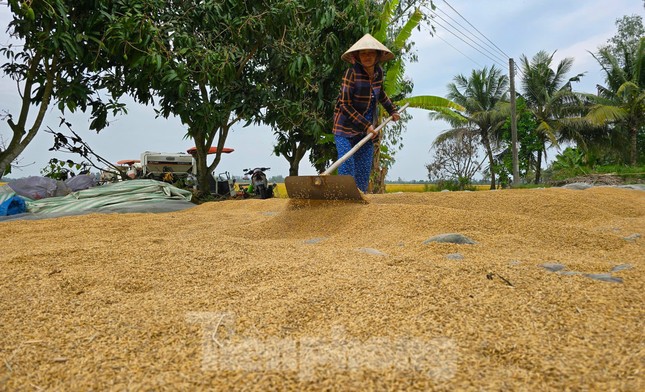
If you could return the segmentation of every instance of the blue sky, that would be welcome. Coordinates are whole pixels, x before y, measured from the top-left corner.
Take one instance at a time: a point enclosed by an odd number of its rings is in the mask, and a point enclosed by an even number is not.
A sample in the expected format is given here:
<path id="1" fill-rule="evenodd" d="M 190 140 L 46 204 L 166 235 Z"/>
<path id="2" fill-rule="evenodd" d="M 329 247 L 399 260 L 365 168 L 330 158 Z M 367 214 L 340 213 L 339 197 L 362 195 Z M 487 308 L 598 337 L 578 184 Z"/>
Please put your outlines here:
<path id="1" fill-rule="evenodd" d="M 574 86 L 575 91 L 594 92 L 596 84 L 604 82 L 599 66 L 588 51 L 594 51 L 616 33 L 615 21 L 626 15 L 645 15 L 642 0 L 448 0 L 438 0 L 434 3 L 442 10 L 437 12 L 454 27 L 441 20 L 434 37 L 424 28 L 412 35 L 419 61 L 408 65 L 406 74 L 414 83 L 413 95 L 428 95 L 445 96 L 447 84 L 458 74 L 468 75 L 474 69 L 493 66 L 507 68 L 507 56 L 519 61 L 521 55 L 531 57 L 540 50 L 555 52 L 556 62 L 568 56 L 575 59 L 571 74 L 586 73 L 581 82 Z M 153 109 L 128 101 L 129 115 L 119 117 L 106 129 L 97 135 L 87 130 L 88 118 L 82 115 L 66 116 L 73 124 L 73 128 L 102 156 L 114 162 L 123 159 L 138 159 L 142 151 L 179 152 L 194 146 L 189 140 L 184 140 L 185 128 L 178 119 L 156 119 Z M 267 126 L 251 126 L 244 128 L 240 125 L 234 127 L 225 145 L 235 149 L 234 153 L 223 156 L 217 170 L 241 176 L 243 168 L 259 166 L 271 167 L 268 175 L 288 175 L 288 164 L 284 158 L 272 156 L 272 151 L 275 138 Z M 402 136 L 403 147 L 395 156 L 396 162 L 389 172 L 388 179 L 426 179 L 425 165 L 431 161 L 430 147 L 434 139 L 448 125 L 442 122 L 429 120 L 426 112 L 416 109 L 409 109 L 413 116 Z M 74 157 L 48 151 L 52 144 L 51 135 L 41 131 L 20 159 L 23 168 L 15 169 L 12 177 L 38 175 L 51 157 L 67 159 Z M 15 83 L 2 75 L 0 79 L 0 110 L 18 114 L 19 100 Z M 463 42 L 448 31 L 459 27 L 458 22 L 481 39 L 474 39 L 480 52 Z M 0 44 L 6 44 L 10 41 L 5 31 L 11 15 L 4 4 L 0 9 Z M 44 125 L 57 131 L 60 114 L 56 109 L 49 109 Z M 300 174 L 307 175 L 316 174 L 305 158 L 300 164 Z M 3 121 L 0 125 L 0 140 L 7 142 L 10 135 L 7 123 Z M 489 41 L 504 52 L 504 55 L 491 48 Z M 474 28 L 483 34 L 484 38 L 476 32 Z"/>

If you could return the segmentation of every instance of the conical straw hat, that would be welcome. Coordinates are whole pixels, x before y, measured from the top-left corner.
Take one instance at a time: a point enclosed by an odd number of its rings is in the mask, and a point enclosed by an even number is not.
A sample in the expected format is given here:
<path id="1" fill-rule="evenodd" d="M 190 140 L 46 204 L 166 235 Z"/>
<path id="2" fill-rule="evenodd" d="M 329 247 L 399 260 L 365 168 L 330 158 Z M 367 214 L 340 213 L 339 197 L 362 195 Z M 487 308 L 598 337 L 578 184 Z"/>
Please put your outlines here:
<path id="1" fill-rule="evenodd" d="M 349 62 L 353 62 L 353 53 L 362 50 L 373 50 L 382 51 L 381 56 L 379 60 L 381 62 L 392 60 L 394 57 L 393 53 L 385 46 L 369 34 L 365 34 L 365 35 L 347 50 L 341 57 L 342 60 Z"/>

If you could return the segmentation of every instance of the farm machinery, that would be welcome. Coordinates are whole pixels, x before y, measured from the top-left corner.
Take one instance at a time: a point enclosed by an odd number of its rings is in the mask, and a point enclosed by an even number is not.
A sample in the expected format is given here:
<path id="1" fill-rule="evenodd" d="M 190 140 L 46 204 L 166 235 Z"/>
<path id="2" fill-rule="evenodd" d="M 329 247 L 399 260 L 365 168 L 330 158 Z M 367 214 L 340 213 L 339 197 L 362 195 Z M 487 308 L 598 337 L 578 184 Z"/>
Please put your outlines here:
<path id="1" fill-rule="evenodd" d="M 197 189 L 197 167 L 195 158 L 196 150 L 194 147 L 185 152 L 171 153 L 146 151 L 142 153 L 139 160 L 123 160 L 116 162 L 120 169 L 131 179 L 153 179 L 170 183 L 181 188 Z M 229 172 L 223 172 L 218 174 L 212 173 L 209 177 L 209 188 L 208 193 L 217 198 L 243 198 L 256 197 L 264 199 L 272 197 L 275 184 L 269 184 L 264 172 L 270 169 L 264 166 L 251 169 L 244 169 L 244 179 L 248 178 L 249 182 L 237 183 L 236 179 L 231 176 Z M 110 182 L 117 181 L 119 177 L 112 173 L 104 172 L 101 177 L 102 182 Z M 229 148 L 224 148 L 221 153 L 230 153 L 235 150 Z M 217 153 L 217 147 L 212 147 L 207 154 Z"/>

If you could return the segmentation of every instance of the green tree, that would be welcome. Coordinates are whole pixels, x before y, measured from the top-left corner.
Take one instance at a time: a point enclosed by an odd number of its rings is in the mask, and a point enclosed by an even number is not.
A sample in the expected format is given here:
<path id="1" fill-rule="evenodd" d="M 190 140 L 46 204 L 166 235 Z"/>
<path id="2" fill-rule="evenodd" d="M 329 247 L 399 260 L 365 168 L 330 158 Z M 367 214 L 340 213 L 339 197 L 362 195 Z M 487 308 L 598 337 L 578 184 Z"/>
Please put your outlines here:
<path id="1" fill-rule="evenodd" d="M 598 47 L 599 51 L 605 51 L 618 61 L 619 65 L 623 68 L 628 65 L 628 62 L 635 57 L 638 50 L 640 38 L 645 36 L 645 28 L 642 16 L 638 15 L 633 15 L 629 16 L 625 16 L 615 21 L 617 31 L 615 35 L 609 39 L 605 45 Z M 607 67 L 610 63 L 602 63 L 600 64 Z"/>
<path id="2" fill-rule="evenodd" d="M 554 145 L 558 146 L 558 140 L 562 141 L 575 139 L 581 140 L 580 135 L 577 131 L 579 124 L 569 119 L 581 115 L 581 103 L 579 99 L 579 95 L 572 91 L 571 83 L 579 81 L 583 74 L 579 74 L 567 79 L 566 74 L 570 71 L 573 64 L 573 58 L 566 58 L 560 61 L 555 70 L 551 68 L 555 52 L 549 54 L 544 51 L 540 51 L 530 60 L 523 54 L 520 61 L 522 70 L 521 86 L 523 90 L 522 94 L 535 118 L 537 123 L 536 133 L 540 141 L 540 151 L 538 152 L 535 169 L 535 183 L 540 183 L 542 156 L 546 157 L 547 141 Z"/>
<path id="3" fill-rule="evenodd" d="M 578 150 L 577 148 L 568 147 L 560 154 L 558 154 L 552 164 L 552 167 L 557 170 L 569 170 L 577 174 L 578 171 L 584 173 L 583 165 L 584 167 L 584 153 Z"/>
<path id="4" fill-rule="evenodd" d="M 525 182 L 529 182 L 533 180 L 534 169 L 541 146 L 540 141 L 534 131 L 537 126 L 534 115 L 528 109 L 524 98 L 520 96 L 517 100 L 516 110 L 517 122 L 518 157 L 519 175 Z M 512 172 L 512 140 L 510 115 L 499 129 L 499 140 L 502 151 L 496 156 L 496 172 L 502 181 L 510 183 Z"/>
<path id="5" fill-rule="evenodd" d="M 599 126 L 605 125 L 616 133 L 626 133 L 628 141 L 629 161 L 631 165 L 636 165 L 638 160 L 638 135 L 645 125 L 645 37 L 641 37 L 637 51 L 624 50 L 622 60 L 615 57 L 614 52 L 607 47 L 602 48 L 594 56 L 605 72 L 606 86 L 598 86 L 598 95 L 592 98 L 595 102 L 586 118 L 591 124 Z"/>
<path id="6" fill-rule="evenodd" d="M 440 134 L 439 140 L 455 137 L 465 131 L 469 131 L 477 133 L 484 148 L 489 165 L 489 171 L 491 182 L 491 189 L 495 189 L 496 184 L 493 147 L 497 140 L 496 136 L 499 128 L 503 125 L 507 115 L 501 106 L 502 102 L 507 102 L 509 81 L 507 76 L 502 74 L 500 70 L 492 66 L 489 70 L 486 66 L 481 70 L 473 70 L 469 78 L 461 74 L 454 77 L 454 82 L 448 85 L 448 98 L 465 108 L 464 113 L 458 118 L 439 112 L 430 115 L 432 119 L 444 119 L 454 127 Z"/>
<path id="7" fill-rule="evenodd" d="M 273 50 L 268 59 L 268 67 L 273 71 L 268 74 L 268 85 L 271 95 L 267 101 L 263 121 L 272 127 L 277 140 L 274 150 L 276 155 L 285 157 L 289 163 L 289 175 L 298 176 L 299 163 L 308 151 L 315 167 L 323 171 L 330 153 L 335 150 L 332 138 L 324 137 L 332 127 L 334 106 L 340 82 L 338 77 L 347 65 L 340 58 L 346 47 L 345 43 L 350 42 L 363 35 L 375 21 L 374 14 L 375 8 L 371 2 L 358 2 L 354 0 L 301 0 L 290 17 L 290 23 L 284 25 L 283 35 L 273 46 Z"/>
<path id="8" fill-rule="evenodd" d="M 456 111 L 464 109 L 460 106 L 442 97 L 430 96 L 409 96 L 413 89 L 412 81 L 405 77 L 405 66 L 407 62 L 416 61 L 416 56 L 412 49 L 414 43 L 409 40 L 413 30 L 419 28 L 421 24 L 429 21 L 428 15 L 421 11 L 421 7 L 435 9 L 432 1 L 422 1 L 409 0 L 405 1 L 393 0 L 384 2 L 384 6 L 379 18 L 379 28 L 372 35 L 396 54 L 395 59 L 382 65 L 386 74 L 384 90 L 396 105 L 401 106 L 409 102 L 410 107 L 442 112 L 447 116 L 457 116 Z M 374 193 L 385 193 L 385 178 L 390 167 L 395 163 L 395 152 L 403 147 L 401 136 L 410 114 L 403 114 L 399 123 L 393 124 L 382 130 L 382 137 L 374 143 L 375 150 L 372 167 L 372 176 L 370 180 L 370 190 Z M 385 111 L 379 110 L 379 122 L 383 121 L 388 115 Z"/>
<path id="9" fill-rule="evenodd" d="M 394 59 L 381 65 L 384 70 L 384 91 L 396 105 L 402 106 L 400 99 L 410 94 L 413 89 L 413 82 L 404 76 L 406 62 L 416 61 L 416 56 L 412 49 L 414 43 L 408 41 L 414 29 L 419 27 L 425 17 L 419 6 L 424 5 L 426 1 L 403 0 L 385 0 L 378 18 L 379 22 L 378 28 L 372 31 L 372 35 L 392 51 L 395 55 Z M 392 123 L 381 130 L 381 138 L 374 141 L 374 151 L 369 189 L 372 193 L 385 193 L 385 180 L 388 171 L 395 161 L 395 153 L 403 147 L 401 136 L 410 117 L 409 113 L 402 113 L 399 123 Z M 382 122 L 389 114 L 378 106 L 377 123 Z"/>
<path id="10" fill-rule="evenodd" d="M 213 145 L 222 150 L 232 126 L 245 120 L 246 124 L 260 121 L 260 112 L 270 97 L 269 74 L 274 71 L 270 60 L 287 28 L 294 21 L 290 18 L 299 11 L 299 3 L 288 0 L 258 0 L 251 2 L 196 2 L 185 0 L 149 0 L 150 9 L 142 9 L 115 16 L 105 40 L 122 51 L 128 51 L 128 64 L 117 76 L 122 79 L 124 88 L 140 102 L 150 104 L 158 97 L 157 114 L 164 117 L 177 116 L 187 128 L 186 137 L 193 139 L 195 144 L 199 188 L 208 189 L 210 176 L 220 162 L 221 153 L 216 153 L 212 163 L 207 163 L 207 153 Z M 140 31 L 146 32 L 139 40 L 132 36 Z"/>
<path id="11" fill-rule="evenodd" d="M 9 61 L 0 67 L 6 75 L 17 82 L 21 102 L 20 113 L 7 113 L 6 118 L 12 135 L 7 146 L 0 146 L 0 178 L 11 172 L 11 165 L 20 155 L 40 130 L 49 107 L 54 104 L 62 111 L 90 111 L 92 121 L 89 128 L 99 131 L 108 125 L 107 117 L 110 110 L 114 114 L 125 110 L 124 106 L 113 99 L 103 100 L 98 92 L 107 87 L 105 81 L 99 77 L 100 73 L 105 72 L 114 65 L 114 58 L 98 55 L 102 47 L 102 33 L 108 26 L 107 14 L 119 12 L 120 3 L 110 3 L 99 1 L 65 1 L 61 0 L 21 2 L 17 0 L 9 0 L 8 5 L 13 17 L 7 29 L 12 38 L 21 41 L 21 45 L 2 47 L 0 51 Z"/>

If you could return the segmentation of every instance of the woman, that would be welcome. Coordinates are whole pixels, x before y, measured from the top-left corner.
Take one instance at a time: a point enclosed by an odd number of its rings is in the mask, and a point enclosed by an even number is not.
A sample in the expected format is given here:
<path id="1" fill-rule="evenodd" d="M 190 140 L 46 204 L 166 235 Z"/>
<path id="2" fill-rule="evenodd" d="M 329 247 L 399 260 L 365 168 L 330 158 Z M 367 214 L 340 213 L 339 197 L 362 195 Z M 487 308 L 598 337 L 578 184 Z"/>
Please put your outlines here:
<path id="1" fill-rule="evenodd" d="M 370 132 L 372 139 L 366 143 L 348 159 L 339 166 L 338 174 L 353 176 L 359 189 L 364 193 L 367 191 L 371 169 L 373 152 L 373 140 L 378 134 L 374 127 L 377 101 L 381 103 L 395 121 L 399 121 L 399 114 L 383 89 L 383 72 L 378 62 L 389 61 L 395 57 L 390 50 L 368 33 L 343 54 L 342 59 L 354 65 L 345 72 L 336 106 L 334 116 L 334 128 L 335 142 L 339 159 L 343 156 Z"/>

